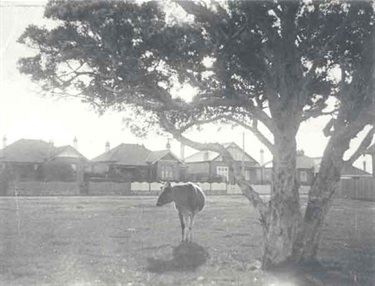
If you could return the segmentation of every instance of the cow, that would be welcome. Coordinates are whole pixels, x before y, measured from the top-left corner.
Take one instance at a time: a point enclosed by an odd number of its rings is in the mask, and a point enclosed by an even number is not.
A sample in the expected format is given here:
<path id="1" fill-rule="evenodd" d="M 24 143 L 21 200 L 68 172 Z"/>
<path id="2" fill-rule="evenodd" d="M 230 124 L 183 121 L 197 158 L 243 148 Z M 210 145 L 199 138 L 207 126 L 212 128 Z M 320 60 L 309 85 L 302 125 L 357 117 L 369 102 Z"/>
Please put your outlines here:
<path id="1" fill-rule="evenodd" d="M 162 191 L 157 201 L 157 206 L 162 206 L 170 203 L 175 201 L 175 206 L 178 211 L 179 217 L 181 223 L 182 235 L 182 241 L 192 241 L 192 231 L 194 216 L 202 210 L 205 204 L 205 195 L 199 186 L 192 183 L 188 183 L 172 186 L 171 186 L 170 182 L 166 182 L 162 188 Z M 189 232 L 184 230 L 187 225 Z"/>

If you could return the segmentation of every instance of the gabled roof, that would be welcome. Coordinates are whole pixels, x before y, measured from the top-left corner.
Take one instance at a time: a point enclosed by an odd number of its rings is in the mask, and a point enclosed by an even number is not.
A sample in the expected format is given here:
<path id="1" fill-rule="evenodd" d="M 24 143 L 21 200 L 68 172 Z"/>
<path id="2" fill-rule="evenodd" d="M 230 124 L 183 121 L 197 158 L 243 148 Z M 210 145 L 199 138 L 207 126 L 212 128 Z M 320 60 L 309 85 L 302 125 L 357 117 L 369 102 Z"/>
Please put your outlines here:
<path id="1" fill-rule="evenodd" d="M 92 159 L 93 162 L 112 162 L 121 165 L 143 166 L 148 164 L 146 160 L 148 155 L 149 155 L 150 151 L 142 145 L 134 144 L 128 144 L 122 143 L 116 147 Z"/>
<path id="2" fill-rule="evenodd" d="M 117 165 L 138 166 L 146 166 L 150 164 L 153 164 L 162 159 L 169 154 L 178 161 L 181 161 L 169 150 L 151 151 L 142 145 L 134 144 L 128 144 L 122 143 L 116 147 L 100 155 L 92 160 L 92 162 L 107 162 L 111 162 Z"/>
<path id="3" fill-rule="evenodd" d="M 222 144 L 229 152 L 233 157 L 235 161 L 242 161 L 242 154 L 246 155 L 245 156 L 245 162 L 250 162 L 254 164 L 255 165 L 259 165 L 259 163 L 235 143 L 233 142 L 229 142 L 231 143 L 226 143 Z M 200 151 L 190 156 L 185 159 L 185 163 L 194 163 L 212 161 L 221 159 L 221 155 L 219 153 L 210 151 Z M 240 158 L 236 155 L 239 155 L 233 150 L 236 149 L 240 151 Z"/>
<path id="4" fill-rule="evenodd" d="M 21 139 L 6 147 L 0 151 L 0 157 L 2 161 L 10 162 L 27 163 L 40 163 L 49 159 L 57 157 L 82 158 L 87 159 L 75 149 L 71 146 L 54 147 L 52 143 L 48 143 L 42 140 L 25 139 Z"/>
<path id="5" fill-rule="evenodd" d="M 344 166 L 341 172 L 341 177 L 370 177 L 373 176 L 369 173 L 365 171 L 351 165 L 344 165 Z"/>
<path id="6" fill-rule="evenodd" d="M 83 155 L 73 147 L 69 145 L 65 145 L 67 146 L 55 147 L 54 150 L 55 148 L 54 152 L 53 157 L 57 158 L 82 158 L 86 160 L 87 160 L 84 155 Z"/>
<path id="7" fill-rule="evenodd" d="M 159 151 L 151 151 L 146 159 L 147 162 L 153 164 L 169 155 L 177 161 L 178 161 L 181 163 L 182 163 L 180 159 L 173 153 L 169 150 L 161 150 Z"/>
<path id="8" fill-rule="evenodd" d="M 209 151 L 200 151 L 190 156 L 185 159 L 185 163 L 202 162 L 208 161 L 212 161 L 219 156 L 219 154 L 215 152 Z"/>

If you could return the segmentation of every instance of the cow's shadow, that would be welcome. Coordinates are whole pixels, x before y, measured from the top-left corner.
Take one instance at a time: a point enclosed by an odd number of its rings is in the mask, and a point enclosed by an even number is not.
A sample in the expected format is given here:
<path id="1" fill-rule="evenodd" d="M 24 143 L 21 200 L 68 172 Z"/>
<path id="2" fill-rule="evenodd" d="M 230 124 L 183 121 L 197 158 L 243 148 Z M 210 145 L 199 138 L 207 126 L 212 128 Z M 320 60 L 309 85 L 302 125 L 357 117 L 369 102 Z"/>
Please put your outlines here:
<path id="1" fill-rule="evenodd" d="M 148 263 L 147 270 L 151 272 L 157 273 L 172 272 L 191 272 L 196 270 L 200 266 L 206 263 L 207 259 L 209 258 L 209 254 L 207 250 L 201 246 L 195 243 L 191 242 L 182 242 L 176 247 L 174 247 L 172 252 L 173 258 L 171 259 L 161 259 L 149 258 Z"/>

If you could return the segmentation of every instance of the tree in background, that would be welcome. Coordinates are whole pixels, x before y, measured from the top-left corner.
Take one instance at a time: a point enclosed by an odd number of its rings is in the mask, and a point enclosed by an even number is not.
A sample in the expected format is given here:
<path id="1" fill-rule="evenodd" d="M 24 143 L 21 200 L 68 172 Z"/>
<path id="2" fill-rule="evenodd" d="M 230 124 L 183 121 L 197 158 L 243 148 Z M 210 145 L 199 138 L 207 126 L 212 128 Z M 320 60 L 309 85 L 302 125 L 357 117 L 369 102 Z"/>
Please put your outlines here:
<path id="1" fill-rule="evenodd" d="M 55 21 L 56 26 L 50 29 L 30 25 L 18 41 L 38 50 L 36 56 L 19 59 L 19 70 L 41 84 L 43 91 L 54 96 L 74 96 L 96 107 L 99 113 L 111 108 L 128 115 L 127 125 L 139 136 L 146 135 L 151 126 L 159 126 L 178 140 L 195 149 L 218 151 L 232 167 L 232 171 L 244 194 L 259 211 L 264 237 L 263 267 L 268 268 L 286 262 L 299 263 L 312 261 L 316 259 L 322 225 L 345 163 L 352 163 L 371 142 L 373 136 L 374 114 L 374 9 L 370 1 L 239 1 L 227 2 L 183 1 L 134 3 L 117 1 L 50 1 L 45 8 L 45 16 Z M 220 144 L 195 142 L 185 136 L 186 131 L 213 122 L 242 126 L 253 132 L 273 155 L 273 171 L 270 203 L 266 204 L 248 183 L 244 181 L 241 172 L 236 168 L 230 155 Z M 301 209 L 296 176 L 296 136 L 301 123 L 321 116 L 330 116 L 331 119 L 323 131 L 329 139 L 322 161 L 320 171 L 309 192 L 308 204 L 304 214 Z M 360 133 L 364 133 L 362 143 L 347 161 L 343 160 L 351 141 Z M 184 98 L 175 91 L 183 86 L 190 86 L 194 91 L 193 98 Z"/>

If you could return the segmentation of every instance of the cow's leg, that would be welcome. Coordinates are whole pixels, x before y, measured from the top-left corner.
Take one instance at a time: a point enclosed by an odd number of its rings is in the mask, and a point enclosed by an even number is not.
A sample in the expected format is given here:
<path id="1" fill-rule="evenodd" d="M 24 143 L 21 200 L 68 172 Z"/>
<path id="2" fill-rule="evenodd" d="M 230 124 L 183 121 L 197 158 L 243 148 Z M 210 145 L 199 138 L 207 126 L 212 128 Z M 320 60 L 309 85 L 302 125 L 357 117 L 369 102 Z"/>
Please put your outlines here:
<path id="1" fill-rule="evenodd" d="M 188 215 L 186 217 L 186 229 L 185 233 L 186 237 L 186 241 L 189 241 L 191 230 L 190 223 L 191 225 L 191 217 L 192 216 Z"/>
<path id="2" fill-rule="evenodd" d="M 182 235 L 182 241 L 186 240 L 185 239 L 185 223 L 183 214 L 180 211 L 179 213 L 179 217 L 181 225 Z"/>
<path id="3" fill-rule="evenodd" d="M 189 231 L 190 241 L 194 240 L 193 239 L 193 228 L 194 218 L 194 214 L 192 214 L 190 218 L 189 227 Z"/>

